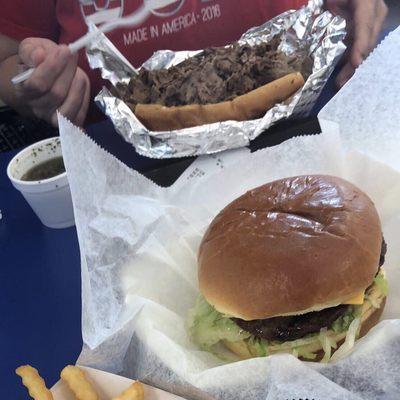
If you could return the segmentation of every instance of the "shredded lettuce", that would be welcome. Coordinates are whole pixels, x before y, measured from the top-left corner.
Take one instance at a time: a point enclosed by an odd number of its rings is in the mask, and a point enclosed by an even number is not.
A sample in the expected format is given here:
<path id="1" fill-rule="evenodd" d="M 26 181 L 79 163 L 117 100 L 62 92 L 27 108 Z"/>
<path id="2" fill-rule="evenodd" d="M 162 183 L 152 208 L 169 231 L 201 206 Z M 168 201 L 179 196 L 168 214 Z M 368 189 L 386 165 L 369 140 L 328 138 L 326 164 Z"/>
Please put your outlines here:
<path id="1" fill-rule="evenodd" d="M 244 331 L 229 318 L 220 313 L 205 300 L 203 296 L 199 296 L 196 301 L 195 307 L 189 312 L 189 332 L 194 341 L 203 349 L 209 350 L 214 345 L 222 340 L 226 340 L 234 342 L 242 340 L 251 337 L 250 333 Z"/>
<path id="2" fill-rule="evenodd" d="M 351 350 L 357 337 L 360 324 L 362 305 L 349 305 L 344 314 L 334 321 L 331 327 L 325 328 L 318 333 L 308 335 L 300 339 L 285 342 L 273 341 L 269 341 L 257 338 L 240 328 L 229 316 L 221 314 L 200 295 L 197 299 L 195 306 L 189 313 L 189 332 L 193 340 L 204 350 L 213 351 L 218 343 L 223 340 L 234 342 L 245 340 L 248 350 L 253 356 L 262 357 L 275 353 L 288 353 L 304 359 L 314 360 L 318 355 L 310 351 L 310 345 L 319 340 L 325 353 L 322 362 L 327 362 L 331 359 L 336 359 Z M 326 332 L 331 329 L 337 334 L 347 332 L 345 343 L 331 357 L 332 349 L 337 349 L 337 343 Z M 387 295 L 387 282 L 383 273 L 381 272 L 375 277 L 374 282 L 379 288 L 382 294 Z M 364 298 L 369 299 L 367 292 Z"/>
<path id="3" fill-rule="evenodd" d="M 299 348 L 302 346 L 306 346 L 315 342 L 316 338 L 317 340 L 318 333 L 312 333 L 314 334 L 309 334 L 305 336 L 302 338 L 294 340 L 282 342 L 277 341 L 273 341 L 269 343 L 269 347 L 271 351 L 278 352 L 284 350 L 290 350 L 294 348 Z"/>
<path id="4" fill-rule="evenodd" d="M 203 350 L 213 351 L 215 347 L 221 340 L 225 340 L 233 342 L 245 340 L 250 353 L 256 357 L 264 357 L 271 353 L 291 353 L 297 356 L 306 359 L 313 360 L 318 356 L 308 350 L 308 346 L 316 341 L 320 340 L 325 351 L 325 359 L 329 360 L 331 353 L 331 348 L 337 348 L 336 344 L 331 338 L 326 335 L 326 329 L 320 333 L 310 334 L 300 339 L 285 342 L 273 341 L 269 341 L 257 338 L 242 329 L 237 325 L 227 316 L 220 313 L 200 295 L 197 299 L 195 306 L 189 313 L 189 331 L 192 338 Z M 342 332 L 348 329 L 350 325 L 356 316 L 356 310 L 357 306 L 349 306 L 345 314 L 344 314 L 334 322 L 332 329 L 336 332 Z"/>
<path id="5" fill-rule="evenodd" d="M 337 348 L 337 344 L 332 338 L 328 336 L 327 332 L 327 328 L 323 328 L 320 330 L 319 339 L 321 344 L 324 352 L 324 356 L 321 361 L 322 363 L 326 363 L 330 360 L 332 352 L 332 348 L 336 349 Z"/>
<path id="6" fill-rule="evenodd" d="M 296 357 L 300 357 L 311 360 L 315 359 L 318 356 L 306 349 L 310 346 L 308 345 L 315 343 L 318 339 L 318 333 L 316 334 L 312 334 L 304 338 L 291 341 L 281 342 L 276 341 L 272 342 L 268 342 L 267 340 L 251 338 L 247 341 L 247 345 L 251 354 L 258 357 L 262 357 L 267 355 L 271 353 L 290 353 Z"/>
<path id="7" fill-rule="evenodd" d="M 375 278 L 374 277 L 374 282 L 378 287 L 381 293 L 385 296 L 387 296 L 388 292 L 388 283 L 384 274 L 381 270 Z"/>
<path id="8" fill-rule="evenodd" d="M 253 337 L 251 337 L 248 341 L 247 343 L 249 350 L 251 354 L 257 357 L 263 357 L 268 355 L 267 345 L 268 345 L 267 341 Z"/>
<path id="9" fill-rule="evenodd" d="M 332 327 L 335 333 L 340 333 L 348 330 L 349 326 L 356 316 L 355 313 L 357 307 L 351 306 L 349 306 L 343 315 L 342 315 L 337 319 L 333 322 Z"/>
<path id="10" fill-rule="evenodd" d="M 361 318 L 355 318 L 350 325 L 344 342 L 339 348 L 331 357 L 331 361 L 336 361 L 346 356 L 351 352 L 353 348 L 360 329 L 361 323 Z"/>
<path id="11" fill-rule="evenodd" d="M 369 301 L 374 308 L 378 309 L 380 308 L 380 304 L 377 300 L 372 297 L 368 295 L 365 295 L 365 299 Z"/>
<path id="12" fill-rule="evenodd" d="M 293 348 L 292 353 L 293 356 L 297 358 L 301 357 L 301 358 L 309 360 L 314 360 L 317 356 L 317 354 L 310 352 L 305 351 L 301 348 Z"/>

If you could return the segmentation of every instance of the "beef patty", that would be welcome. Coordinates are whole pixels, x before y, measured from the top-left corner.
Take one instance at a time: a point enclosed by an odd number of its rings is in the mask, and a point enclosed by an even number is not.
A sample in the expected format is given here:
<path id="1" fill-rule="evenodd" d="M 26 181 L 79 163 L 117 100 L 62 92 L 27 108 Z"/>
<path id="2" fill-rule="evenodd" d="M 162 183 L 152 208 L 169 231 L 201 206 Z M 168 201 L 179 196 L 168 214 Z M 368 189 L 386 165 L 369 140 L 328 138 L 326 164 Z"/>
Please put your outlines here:
<path id="1" fill-rule="evenodd" d="M 380 256 L 379 265 L 380 268 L 384 263 L 385 261 L 385 257 L 387 250 L 387 245 L 384 239 L 385 238 L 382 238 L 381 252 Z"/>
<path id="2" fill-rule="evenodd" d="M 340 305 L 338 306 L 329 308 L 316 312 L 312 312 L 301 315 L 288 316 L 284 317 L 275 317 L 266 319 L 247 321 L 237 318 L 231 318 L 239 327 L 258 338 L 269 340 L 276 340 L 285 341 L 298 339 L 303 337 L 308 334 L 312 333 L 319 332 L 321 328 L 330 327 L 335 320 L 344 314 L 349 305 Z M 384 264 L 387 247 L 385 240 L 382 237 L 381 255 L 380 253 L 379 268 Z"/>
<path id="3" fill-rule="evenodd" d="M 235 323 L 244 330 L 252 334 L 256 337 L 268 340 L 276 340 L 285 341 L 299 339 L 310 333 L 319 332 L 321 328 L 329 326 L 347 310 L 348 305 L 340 305 L 335 307 L 329 308 L 316 312 L 311 312 L 306 314 L 282 317 L 275 317 L 262 320 L 257 320 L 247 321 L 236 318 L 232 318 Z"/>

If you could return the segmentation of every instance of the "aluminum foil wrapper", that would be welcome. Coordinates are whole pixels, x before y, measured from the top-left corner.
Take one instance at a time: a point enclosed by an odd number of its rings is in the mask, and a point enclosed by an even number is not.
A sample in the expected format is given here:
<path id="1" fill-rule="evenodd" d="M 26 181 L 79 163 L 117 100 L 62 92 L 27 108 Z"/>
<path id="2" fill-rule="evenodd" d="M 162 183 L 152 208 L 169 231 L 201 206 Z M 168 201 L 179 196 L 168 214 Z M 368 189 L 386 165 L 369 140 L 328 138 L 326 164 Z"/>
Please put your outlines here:
<path id="1" fill-rule="evenodd" d="M 178 130 L 159 132 L 150 131 L 138 120 L 127 104 L 104 87 L 95 98 L 96 103 L 112 121 L 116 129 L 128 143 L 132 144 L 139 154 L 153 158 L 171 158 L 209 154 L 245 146 L 251 141 L 277 122 L 290 117 L 304 117 L 308 116 L 337 62 L 345 50 L 343 40 L 346 34 L 346 23 L 344 19 L 323 10 L 323 0 L 311 0 L 308 5 L 298 10 L 287 11 L 258 27 L 252 28 L 243 35 L 239 41 L 240 44 L 256 45 L 262 42 L 268 42 L 277 35 L 281 35 L 279 50 L 288 55 L 310 56 L 312 63 L 312 72 L 305 84 L 290 100 L 276 105 L 265 113 L 264 118 L 248 121 L 227 121 Z M 100 68 L 104 79 L 109 80 L 113 86 L 118 83 L 127 84 L 136 70 L 104 35 L 100 35 L 86 51 L 91 68 Z M 140 67 L 152 70 L 171 67 L 202 51 L 177 51 L 164 50 L 157 52 Z"/>

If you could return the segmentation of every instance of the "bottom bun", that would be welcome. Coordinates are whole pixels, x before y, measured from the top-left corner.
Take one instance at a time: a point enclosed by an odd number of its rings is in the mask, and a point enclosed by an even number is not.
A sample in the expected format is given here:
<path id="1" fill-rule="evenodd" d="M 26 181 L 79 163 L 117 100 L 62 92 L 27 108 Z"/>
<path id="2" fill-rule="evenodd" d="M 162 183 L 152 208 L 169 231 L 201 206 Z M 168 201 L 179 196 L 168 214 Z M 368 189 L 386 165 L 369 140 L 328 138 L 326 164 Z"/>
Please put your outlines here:
<path id="1" fill-rule="evenodd" d="M 373 307 L 371 303 L 367 300 L 363 303 L 360 332 L 358 338 L 360 338 L 368 333 L 368 331 L 378 323 L 383 311 L 386 301 L 386 297 L 381 296 L 376 292 L 369 295 L 375 295 L 374 301 L 379 304 L 379 308 Z M 224 340 L 223 343 L 228 349 L 242 359 L 250 359 L 248 358 L 258 357 L 252 353 L 252 349 L 247 340 L 243 340 L 236 342 L 231 342 Z M 315 354 L 315 358 L 311 360 L 303 358 L 300 354 L 298 358 L 304 361 L 320 361 L 324 356 L 324 352 L 319 336 L 315 336 L 313 341 L 305 345 L 303 351 L 310 353 Z M 336 333 L 332 330 L 328 330 L 326 333 L 337 345 L 337 350 L 344 341 L 346 336 L 347 332 Z M 276 350 L 269 348 L 268 355 L 283 353 L 287 353 L 292 354 L 292 349 L 288 341 L 288 346 L 287 350 Z M 332 349 L 332 355 L 336 350 Z"/>

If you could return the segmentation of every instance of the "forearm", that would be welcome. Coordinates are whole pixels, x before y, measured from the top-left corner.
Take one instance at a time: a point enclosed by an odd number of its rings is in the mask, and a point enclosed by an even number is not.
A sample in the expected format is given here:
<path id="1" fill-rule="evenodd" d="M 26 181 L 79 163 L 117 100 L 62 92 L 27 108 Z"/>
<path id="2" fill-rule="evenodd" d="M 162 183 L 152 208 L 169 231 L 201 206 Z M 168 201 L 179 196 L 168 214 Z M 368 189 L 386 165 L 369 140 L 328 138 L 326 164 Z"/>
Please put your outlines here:
<path id="1" fill-rule="evenodd" d="M 11 78 L 20 72 L 19 67 L 19 63 L 20 63 L 18 55 L 14 55 L 7 58 L 0 63 L 0 97 L 7 105 L 16 110 L 20 113 L 28 116 L 32 116 L 32 113 L 25 103 L 23 98 L 17 94 L 15 86 L 11 83 Z"/>

